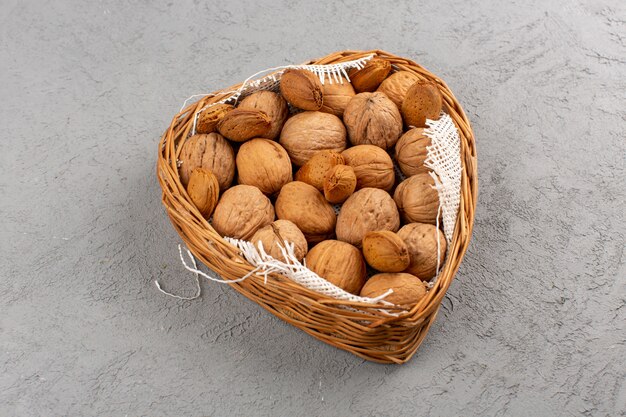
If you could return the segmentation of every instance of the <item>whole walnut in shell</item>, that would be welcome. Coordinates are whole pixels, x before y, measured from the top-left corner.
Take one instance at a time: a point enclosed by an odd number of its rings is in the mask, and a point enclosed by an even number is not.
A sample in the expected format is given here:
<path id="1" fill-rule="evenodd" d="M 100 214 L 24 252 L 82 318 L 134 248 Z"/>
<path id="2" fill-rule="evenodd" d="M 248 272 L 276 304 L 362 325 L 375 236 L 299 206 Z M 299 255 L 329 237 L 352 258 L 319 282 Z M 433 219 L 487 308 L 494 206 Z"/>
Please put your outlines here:
<path id="1" fill-rule="evenodd" d="M 403 240 L 393 231 L 380 231 L 368 232 L 363 239 L 363 253 L 367 263 L 375 269 L 382 272 L 399 272 L 403 271 L 409 266 L 410 262 L 409 252 L 407 246 Z"/>
<path id="2" fill-rule="evenodd" d="M 308 243 L 316 243 L 329 238 L 333 236 L 336 223 L 336 215 L 332 206 L 327 202 L 319 191 L 314 187 L 301 181 L 295 181 L 287 184 L 282 188 L 276 201 L 276 213 L 278 218 L 289 220 L 295 224 L 303 233 Z"/>
<path id="3" fill-rule="evenodd" d="M 345 163 L 353 168 L 357 179 L 357 189 L 369 187 L 374 188 L 379 188 L 387 191 L 391 190 L 395 182 L 395 175 L 393 162 L 389 154 L 379 147 L 372 145 L 358 145 L 349 148 L 342 152 Z"/>
<path id="4" fill-rule="evenodd" d="M 187 187 L 187 192 L 190 198 L 196 207 L 205 218 L 209 218 L 218 202 L 219 196 L 219 183 L 216 176 L 210 171 L 203 168 L 197 168 L 192 171 Z"/>
<path id="5" fill-rule="evenodd" d="M 419 81 L 412 85 L 408 91 L 402 104 L 401 108 L 404 121 L 407 126 L 421 127 L 425 127 L 427 119 L 435 120 L 438 119 L 442 110 L 443 100 L 441 93 L 435 84 L 429 81 Z"/>
<path id="6" fill-rule="evenodd" d="M 313 186 L 322 192 L 324 188 L 324 181 L 326 173 L 333 167 L 337 165 L 344 164 L 344 158 L 340 153 L 329 150 L 325 150 L 315 153 L 296 173 L 295 180 L 305 182 Z"/>
<path id="7" fill-rule="evenodd" d="M 437 271 L 437 250 L 439 247 L 439 267 L 443 266 L 445 259 L 447 244 L 445 237 L 442 231 L 430 224 L 418 223 L 411 223 L 404 226 L 398 231 L 398 236 L 406 243 L 408 250 L 410 259 L 410 263 L 406 271 L 418 277 L 423 280 L 428 280 L 435 276 Z"/>
<path id="8" fill-rule="evenodd" d="M 380 85 L 377 90 L 377 91 L 385 93 L 396 105 L 400 109 L 408 91 L 413 84 L 420 80 L 417 75 L 409 71 L 398 71 L 386 78 Z"/>
<path id="9" fill-rule="evenodd" d="M 367 232 L 373 231 L 386 230 L 397 231 L 400 225 L 400 219 L 396 205 L 390 195 L 385 191 L 375 188 L 363 188 L 353 194 L 346 200 L 341 209 L 337 219 L 336 235 L 338 239 L 356 246 L 361 247 L 363 239 Z"/>
<path id="10" fill-rule="evenodd" d="M 309 269 L 328 281 L 346 291 L 357 295 L 365 282 L 366 274 L 366 267 L 363 258 L 359 249 L 347 243 L 335 240 L 325 240 L 312 248 L 306 256 L 306 265 Z"/>
<path id="11" fill-rule="evenodd" d="M 191 173 L 194 169 L 200 167 L 211 171 L 217 178 L 222 191 L 226 189 L 231 185 L 235 172 L 235 159 L 234 152 L 230 144 L 224 137 L 217 133 L 211 133 L 209 134 L 201 134 L 192 136 L 184 142 L 179 158 L 181 163 L 179 171 L 182 184 L 187 187 Z"/>
<path id="12" fill-rule="evenodd" d="M 353 69 L 348 73 L 355 91 L 359 92 L 374 92 L 389 74 L 392 68 L 389 61 L 378 58 L 373 58 L 360 69 Z"/>
<path id="13" fill-rule="evenodd" d="M 267 114 L 271 122 L 271 129 L 265 134 L 259 136 L 270 140 L 277 138 L 286 120 L 289 115 L 289 111 L 287 103 L 280 95 L 271 91 L 264 90 L 260 90 L 248 96 L 241 101 L 238 108 L 252 110 L 260 110 Z"/>
<path id="14" fill-rule="evenodd" d="M 239 108 L 235 108 L 224 115 L 219 122 L 217 126 L 219 132 L 225 137 L 236 142 L 243 142 L 255 137 L 262 137 L 268 134 L 272 129 L 271 119 L 267 113 L 259 110 Z"/>
<path id="15" fill-rule="evenodd" d="M 352 167 L 345 165 L 336 165 L 327 172 L 324 182 L 324 195 L 327 201 L 334 204 L 338 204 L 343 202 L 355 191 L 357 180 L 356 176 Z"/>
<path id="16" fill-rule="evenodd" d="M 287 69 L 282 75 L 280 83 L 280 89 L 281 93 L 286 100 L 294 106 L 303 110 L 307 110 L 312 111 L 319 110 L 322 106 L 324 98 L 323 93 L 323 88 L 319 78 L 312 72 L 301 69 Z"/>
<path id="17" fill-rule="evenodd" d="M 265 252 L 274 258 L 283 261 L 285 260 L 281 248 L 286 249 L 285 241 L 294 245 L 294 255 L 301 262 L 307 252 L 308 246 L 305 237 L 295 224 L 288 220 L 277 220 L 272 223 L 258 230 L 250 240 L 253 244 L 259 247 L 259 240 Z"/>
<path id="18" fill-rule="evenodd" d="M 384 300 L 400 306 L 417 304 L 426 294 L 427 290 L 426 285 L 416 277 L 407 273 L 380 273 L 371 277 L 363 287 L 360 293 L 361 297 L 367 297 L 374 298 L 382 295 L 391 289 L 393 292 L 384 298 Z"/>
<path id="19" fill-rule="evenodd" d="M 419 222 L 424 223 L 436 224 L 439 206 L 439 198 L 437 190 L 434 187 L 435 184 L 433 178 L 427 173 L 422 173 L 410 177 L 399 184 L 394 193 L 394 199 L 405 223 Z"/>
<path id="20" fill-rule="evenodd" d="M 293 116 L 286 121 L 280 136 L 280 143 L 287 151 L 293 163 L 298 166 L 302 166 L 317 152 L 323 150 L 331 150 L 337 152 L 343 151 L 346 147 L 346 131 L 344 125 L 338 117 L 331 114 L 320 112 L 303 112 Z"/>
<path id="21" fill-rule="evenodd" d="M 253 139 L 242 144 L 237 154 L 236 161 L 238 176 L 238 182 L 241 184 L 253 185 L 260 189 L 264 194 L 271 195 L 278 192 L 284 185 L 292 180 L 292 169 L 291 162 L 287 153 L 283 147 L 276 142 L 266 139 Z"/>
<path id="22" fill-rule="evenodd" d="M 372 93 L 361 93 L 354 96 L 350 101 L 344 112 L 343 119 L 346 126 L 350 142 L 354 145 L 370 144 L 386 149 L 392 147 L 397 141 L 402 133 L 402 118 L 397 107 L 385 94 L 378 92 Z"/>
<path id="23" fill-rule="evenodd" d="M 431 170 L 423 165 L 429 153 L 427 149 L 431 144 L 431 139 L 424 134 L 424 128 L 414 128 L 404 133 L 396 144 L 395 149 L 396 160 L 400 169 L 405 176 L 409 177 L 421 173 L 426 173 Z"/>
<path id="24" fill-rule="evenodd" d="M 258 188 L 248 185 L 236 185 L 225 191 L 218 203 L 213 214 L 212 225 L 215 230 L 221 235 L 238 239 L 249 240 L 257 230 L 273 222 L 275 213 L 269 198 L 264 195 Z"/>
<path id="25" fill-rule="evenodd" d="M 204 109 L 198 114 L 196 124 L 196 132 L 200 134 L 206 134 L 215 132 L 218 123 L 223 118 L 225 114 L 234 108 L 232 105 L 223 103 L 216 103 L 218 104 L 213 104 Z"/>
<path id="26" fill-rule="evenodd" d="M 349 81 L 342 77 L 339 82 L 331 78 L 327 79 L 323 85 L 323 104 L 319 111 L 333 114 L 339 117 L 342 117 L 349 102 L 356 94 L 352 85 Z"/>

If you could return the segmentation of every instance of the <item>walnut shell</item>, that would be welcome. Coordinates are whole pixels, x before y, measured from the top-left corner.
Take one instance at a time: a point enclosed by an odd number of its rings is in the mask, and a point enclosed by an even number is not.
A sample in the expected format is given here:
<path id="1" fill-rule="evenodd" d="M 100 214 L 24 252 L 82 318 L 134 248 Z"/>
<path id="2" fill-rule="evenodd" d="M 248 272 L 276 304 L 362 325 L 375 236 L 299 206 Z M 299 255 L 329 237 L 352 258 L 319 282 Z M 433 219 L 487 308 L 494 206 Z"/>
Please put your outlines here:
<path id="1" fill-rule="evenodd" d="M 333 167 L 340 164 L 344 164 L 344 158 L 340 153 L 329 150 L 325 150 L 315 153 L 296 173 L 295 180 L 304 182 L 313 186 L 322 192 L 324 188 L 325 174 Z"/>
<path id="2" fill-rule="evenodd" d="M 406 244 L 397 234 L 391 231 L 375 231 L 373 232 L 368 232 L 363 239 L 363 254 L 368 264 L 375 269 L 382 272 L 399 272 L 403 271 L 409 266 L 410 262 L 409 252 Z"/>
<path id="3" fill-rule="evenodd" d="M 337 219 L 336 234 L 338 239 L 347 242 L 361 248 L 363 238 L 367 232 L 373 231 L 386 230 L 397 231 L 400 225 L 400 219 L 396 205 L 390 195 L 385 191 L 375 188 L 363 188 L 353 194 L 346 200 L 341 209 Z"/>
<path id="4" fill-rule="evenodd" d="M 362 69 L 353 69 L 348 73 L 355 91 L 360 92 L 374 92 L 379 86 L 388 76 L 392 68 L 390 62 L 386 60 L 378 58 L 374 58 L 367 62 Z"/>
<path id="5" fill-rule="evenodd" d="M 390 99 L 383 93 L 376 92 L 372 93 L 359 93 L 351 99 L 346 108 L 344 114 L 343 119 L 346 126 L 350 142 L 354 145 L 370 144 L 378 146 L 384 149 L 394 146 L 402 133 L 402 118 L 398 109 Z"/>
<path id="6" fill-rule="evenodd" d="M 238 182 L 241 184 L 253 185 L 260 189 L 264 194 L 271 195 L 278 192 L 284 185 L 292 180 L 292 169 L 291 162 L 287 153 L 281 145 L 271 140 L 265 139 L 253 139 L 241 145 L 236 157 L 236 163 L 238 175 Z"/>
<path id="7" fill-rule="evenodd" d="M 377 91 L 385 93 L 396 105 L 400 109 L 408 91 L 413 84 L 420 80 L 418 76 L 412 72 L 408 71 L 399 71 L 392 74 L 381 83 L 377 90 Z"/>
<path id="8" fill-rule="evenodd" d="M 225 114 L 234 108 L 232 105 L 223 103 L 216 103 L 201 111 L 198 115 L 196 125 L 196 132 L 200 134 L 206 134 L 215 132 L 218 123 L 223 118 Z"/>
<path id="9" fill-rule="evenodd" d="M 205 134 L 195 135 L 189 138 L 184 142 L 179 158 L 181 163 L 179 171 L 182 184 L 187 187 L 191 173 L 195 168 L 202 167 L 212 172 L 217 178 L 220 186 L 220 190 L 223 191 L 231 185 L 235 172 L 235 159 L 234 152 L 229 142 L 222 136 L 218 133 Z"/>
<path id="10" fill-rule="evenodd" d="M 334 204 L 338 204 L 343 202 L 355 191 L 357 180 L 356 176 L 352 167 L 345 165 L 337 165 L 327 171 L 324 181 L 324 195 L 327 201 Z"/>
<path id="11" fill-rule="evenodd" d="M 411 223 L 402 227 L 398 232 L 398 236 L 404 241 L 407 246 L 410 259 L 410 263 L 405 272 L 413 274 L 423 280 L 428 280 L 435 276 L 437 271 L 437 249 L 439 243 L 439 267 L 443 266 L 446 254 L 447 244 L 444 234 L 434 226 L 430 224 L 418 223 Z"/>
<path id="12" fill-rule="evenodd" d="M 394 291 L 384 299 L 396 305 L 412 305 L 417 303 L 427 294 L 427 287 L 423 282 L 413 275 L 406 273 L 380 273 L 371 277 L 363 287 L 360 293 L 361 296 L 373 298 L 382 295 L 390 289 Z"/>
<path id="13" fill-rule="evenodd" d="M 240 102 L 238 109 L 258 110 L 262 111 L 268 115 L 271 121 L 271 129 L 265 134 L 259 136 L 263 138 L 272 139 L 277 138 L 286 120 L 289 115 L 289 111 L 287 103 L 284 98 L 275 92 L 264 90 L 260 90 L 249 95 Z"/>
<path id="14" fill-rule="evenodd" d="M 212 225 L 215 230 L 221 235 L 238 239 L 249 240 L 258 229 L 273 222 L 275 213 L 269 198 L 264 195 L 258 188 L 248 185 L 236 185 L 225 191 L 218 203 L 213 214 Z"/>
<path id="15" fill-rule="evenodd" d="M 429 81 L 419 81 L 411 86 L 406 95 L 401 107 L 404 121 L 407 126 L 422 127 L 426 127 L 426 119 L 434 120 L 438 119 L 442 110 L 442 96 L 439 90 L 435 84 Z"/>
<path id="16" fill-rule="evenodd" d="M 395 177 L 394 166 L 391 157 L 382 149 L 373 145 L 358 145 L 347 149 L 341 153 L 345 161 L 345 164 L 351 166 L 354 170 L 357 180 L 357 190 L 368 187 L 375 188 L 379 188 L 387 191 L 391 190 L 395 182 Z"/>
<path id="17" fill-rule="evenodd" d="M 439 206 L 439 198 L 437 190 L 434 187 L 435 184 L 433 178 L 427 173 L 422 173 L 410 177 L 399 184 L 394 193 L 394 199 L 405 223 L 419 222 L 424 223 L 436 224 Z"/>
<path id="18" fill-rule="evenodd" d="M 414 128 L 404 133 L 396 144 L 395 149 L 396 160 L 400 169 L 405 176 L 409 177 L 421 173 L 426 173 L 431 170 L 423 165 L 428 155 L 427 147 L 431 145 L 431 139 L 423 133 L 424 128 Z"/>
<path id="19" fill-rule="evenodd" d="M 349 81 L 342 77 L 339 82 L 332 78 L 328 78 L 323 85 L 323 104 L 320 111 L 342 117 L 349 102 L 356 94 L 353 87 Z"/>
<path id="20" fill-rule="evenodd" d="M 309 269 L 328 281 L 346 291 L 354 294 L 358 294 L 365 282 L 366 274 L 366 267 L 363 258 L 359 249 L 347 243 L 334 240 L 326 240 L 313 247 L 306 256 L 306 265 Z"/>
<path id="21" fill-rule="evenodd" d="M 305 237 L 295 224 L 288 220 L 277 220 L 272 223 L 258 230 L 250 240 L 254 244 L 259 248 L 259 240 L 262 244 L 264 251 L 274 258 L 280 260 L 285 260 L 281 248 L 285 248 L 285 242 L 293 243 L 294 247 L 294 253 L 297 259 L 301 262 L 307 252 L 308 246 Z"/>
<path id="22" fill-rule="evenodd" d="M 312 72 L 300 69 L 287 69 L 281 77 L 280 84 L 280 92 L 286 100 L 294 106 L 303 110 L 313 111 L 318 110 L 322 107 L 324 97 L 323 94 L 323 88 L 319 78 Z"/>
<path id="23" fill-rule="evenodd" d="M 203 168 L 197 168 L 192 171 L 187 187 L 187 192 L 191 200 L 200 212 L 205 218 L 209 218 L 216 206 L 219 198 L 219 183 L 216 176 L 210 171 Z"/>
<path id="24" fill-rule="evenodd" d="M 336 223 L 336 215 L 333 207 L 329 204 L 315 187 L 300 181 L 295 181 L 287 184 L 282 188 L 276 201 L 276 212 L 279 219 L 284 219 L 292 221 L 303 232 L 308 243 L 316 243 L 329 238 L 333 236 Z"/>
<path id="25" fill-rule="evenodd" d="M 219 122 L 217 126 L 219 132 L 225 137 L 236 142 L 243 142 L 255 137 L 262 137 L 268 134 L 272 128 L 271 119 L 265 112 L 258 110 L 253 110 L 237 108 L 226 113 Z"/>
<path id="26" fill-rule="evenodd" d="M 332 150 L 338 152 L 343 151 L 346 147 L 346 130 L 340 119 L 336 116 L 327 113 L 319 112 L 302 112 L 288 119 L 284 126 L 280 136 L 280 143 L 287 151 L 293 163 L 298 166 L 302 166 L 317 152 L 323 150 Z"/>

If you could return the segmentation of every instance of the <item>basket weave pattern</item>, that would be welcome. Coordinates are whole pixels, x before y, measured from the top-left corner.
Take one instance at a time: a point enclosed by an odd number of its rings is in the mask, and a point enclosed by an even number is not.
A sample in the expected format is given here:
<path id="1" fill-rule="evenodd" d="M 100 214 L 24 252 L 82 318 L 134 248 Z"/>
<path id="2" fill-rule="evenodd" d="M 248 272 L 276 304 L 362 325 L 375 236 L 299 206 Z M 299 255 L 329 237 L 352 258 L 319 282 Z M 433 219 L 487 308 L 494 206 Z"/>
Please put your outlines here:
<path id="1" fill-rule="evenodd" d="M 411 71 L 420 77 L 436 83 L 444 97 L 444 109 L 451 117 L 458 128 L 461 141 L 461 160 L 462 164 L 461 199 L 456 227 L 445 262 L 433 287 L 423 299 L 409 310 L 395 307 L 395 314 L 391 316 L 380 309 L 390 310 L 389 306 L 365 304 L 334 299 L 303 287 L 276 273 L 269 275 L 266 283 L 265 277 L 253 275 L 241 282 L 229 285 L 273 314 L 324 342 L 353 353 L 368 360 L 384 363 L 402 363 L 408 361 L 417 350 L 435 319 L 442 300 L 459 267 L 470 240 L 473 224 L 477 193 L 477 173 L 475 141 L 469 121 L 457 100 L 444 82 L 414 62 L 380 50 L 337 52 L 306 64 L 333 64 L 358 59 L 373 54 L 390 62 L 396 70 Z M 235 280 L 255 269 L 239 254 L 239 250 L 224 240 L 194 206 L 179 178 L 177 163 L 182 143 L 192 129 L 195 114 L 205 106 L 223 100 L 241 85 L 235 85 L 211 94 L 188 106 L 176 115 L 160 141 L 157 165 L 157 176 L 163 192 L 162 200 L 172 224 L 193 254 L 225 280 Z"/>

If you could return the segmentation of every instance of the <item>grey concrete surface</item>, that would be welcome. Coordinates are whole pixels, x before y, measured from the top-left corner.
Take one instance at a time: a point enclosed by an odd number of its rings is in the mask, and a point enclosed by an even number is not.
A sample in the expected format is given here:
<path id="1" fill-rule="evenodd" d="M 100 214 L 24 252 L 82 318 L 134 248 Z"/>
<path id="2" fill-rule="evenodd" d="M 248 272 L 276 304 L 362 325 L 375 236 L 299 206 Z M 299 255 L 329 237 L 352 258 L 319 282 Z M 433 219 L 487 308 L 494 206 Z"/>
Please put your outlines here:
<path id="1" fill-rule="evenodd" d="M 55 2 L 3 0 L 0 4 L 0 119 L 2 126 L 0 161 L 0 416 L 149 416 L 429 416 L 618 416 L 626 409 L 624 166 L 626 129 L 626 4 L 620 0 L 544 2 L 449 1 L 399 2 L 362 1 L 306 2 L 287 1 Z M 282 322 L 227 287 L 203 282 L 203 299 L 185 303 L 157 293 L 153 281 L 158 278 L 170 290 L 193 294 L 194 282 L 179 264 L 176 247 L 179 241 L 160 204 L 160 191 L 154 174 L 158 137 L 186 97 L 236 83 L 257 70 L 276 65 L 300 62 L 335 50 L 380 48 L 413 58 L 447 80 L 473 122 L 479 150 L 480 196 L 474 237 L 465 261 L 424 344 L 410 363 L 400 366 L 375 365 L 324 344 Z"/>

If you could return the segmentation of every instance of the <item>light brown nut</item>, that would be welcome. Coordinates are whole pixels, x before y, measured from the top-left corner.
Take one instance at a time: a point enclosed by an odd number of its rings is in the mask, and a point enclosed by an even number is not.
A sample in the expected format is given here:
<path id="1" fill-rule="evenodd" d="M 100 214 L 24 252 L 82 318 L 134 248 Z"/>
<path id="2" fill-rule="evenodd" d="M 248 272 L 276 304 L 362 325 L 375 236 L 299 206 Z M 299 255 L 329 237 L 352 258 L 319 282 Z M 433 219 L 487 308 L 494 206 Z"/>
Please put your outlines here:
<path id="1" fill-rule="evenodd" d="M 236 163 L 239 183 L 256 186 L 266 195 L 272 195 L 278 192 L 284 185 L 292 180 L 292 166 L 288 155 L 284 148 L 276 142 L 266 139 L 252 139 L 242 144 L 237 154 Z"/>
<path id="2" fill-rule="evenodd" d="M 259 136 L 268 139 L 273 139 L 277 138 L 289 114 L 287 103 L 280 95 L 274 92 L 265 90 L 261 90 L 251 94 L 242 100 L 237 108 L 252 110 L 259 110 L 267 114 L 271 121 L 271 129 L 265 134 Z"/>
<path id="3" fill-rule="evenodd" d="M 224 192 L 217 205 L 213 214 L 212 225 L 215 230 L 222 236 L 245 240 L 249 240 L 257 230 L 273 222 L 275 213 L 269 198 L 264 195 L 258 188 L 248 185 L 237 185 L 230 188 Z"/>
<path id="4" fill-rule="evenodd" d="M 286 100 L 294 106 L 303 110 L 308 110 L 312 111 L 319 110 L 323 104 L 323 91 L 321 82 L 317 75 L 309 71 L 301 69 L 288 69 L 281 75 L 280 86 L 280 92 Z"/>
<path id="5" fill-rule="evenodd" d="M 383 93 L 376 92 L 374 93 L 362 93 L 358 94 L 351 99 L 346 108 L 343 117 L 344 123 L 347 129 L 349 140 L 354 145 L 370 144 L 385 149 L 394 146 L 402 133 L 402 118 L 398 109 L 390 99 Z"/>
<path id="6" fill-rule="evenodd" d="M 374 188 L 379 188 L 387 191 L 391 190 L 395 182 L 395 175 L 393 163 L 391 157 L 382 149 L 373 145 L 359 145 L 349 148 L 342 152 L 346 165 L 351 166 L 354 170 L 357 180 L 357 189 L 369 187 Z"/>
<path id="7" fill-rule="evenodd" d="M 191 200 L 200 212 L 205 218 L 209 218 L 216 206 L 219 198 L 219 184 L 216 176 L 210 171 L 203 168 L 197 168 L 192 171 L 187 187 L 187 192 Z"/>
<path id="8" fill-rule="evenodd" d="M 419 302 L 427 293 L 427 287 L 423 282 L 413 275 L 406 273 L 381 273 L 373 276 L 369 279 L 363 287 L 360 293 L 361 297 L 368 297 L 373 298 L 382 295 L 390 289 L 394 291 L 386 297 L 384 300 L 400 306 L 409 305 L 413 305 Z"/>
<path id="9" fill-rule="evenodd" d="M 342 152 L 346 147 L 346 131 L 344 125 L 338 117 L 331 114 L 320 112 L 303 112 L 293 116 L 286 121 L 280 136 L 280 143 L 287 151 L 293 163 L 298 166 L 302 166 L 318 152 L 322 150 L 332 150 L 336 152 Z"/>
<path id="10" fill-rule="evenodd" d="M 329 238 L 333 236 L 336 223 L 336 215 L 332 206 L 328 203 L 317 189 L 310 185 L 299 181 L 295 181 L 287 184 L 282 188 L 276 201 L 276 213 L 278 218 L 292 221 L 303 232 L 308 243 L 316 243 Z"/>
<path id="11" fill-rule="evenodd" d="M 439 198 L 437 190 L 434 187 L 435 184 L 433 178 L 427 173 L 422 173 L 410 177 L 399 184 L 394 193 L 394 199 L 405 223 L 419 222 L 424 223 L 436 224 L 439 206 Z"/>
<path id="12" fill-rule="evenodd" d="M 340 153 L 329 150 L 325 150 L 315 153 L 296 173 L 295 180 L 304 182 L 313 186 L 322 192 L 324 188 L 324 181 L 326 173 L 333 167 L 337 165 L 344 164 L 344 159 Z"/>
<path id="13" fill-rule="evenodd" d="M 320 111 L 333 114 L 339 117 L 343 116 L 344 111 L 352 97 L 354 97 L 355 93 L 354 89 L 349 81 L 343 77 L 338 82 L 333 78 L 326 79 L 323 85 L 323 105 L 320 109 Z"/>
<path id="14" fill-rule="evenodd" d="M 212 172 L 217 178 L 220 185 L 220 190 L 223 191 L 229 187 L 233 180 L 235 172 L 235 159 L 234 152 L 229 142 L 218 133 L 211 133 L 209 134 L 200 134 L 187 138 L 182 147 L 179 159 L 181 164 L 179 170 L 181 182 L 185 186 L 187 186 L 192 171 L 196 168 L 202 167 Z"/>
<path id="15" fill-rule="evenodd" d="M 412 274 L 423 280 L 429 280 L 435 276 L 437 271 L 437 250 L 439 247 L 439 264 L 440 268 L 443 266 L 446 254 L 447 244 L 444 234 L 434 226 L 430 224 L 418 223 L 411 223 L 402 227 L 398 232 L 398 236 L 404 241 L 407 246 L 410 258 L 410 264 L 405 271 Z"/>
<path id="16" fill-rule="evenodd" d="M 225 114 L 234 108 L 232 105 L 223 103 L 217 103 L 210 106 L 199 113 L 196 124 L 196 132 L 199 134 L 206 134 L 215 132 L 218 124 Z"/>
<path id="17" fill-rule="evenodd" d="M 400 225 L 400 220 L 397 208 L 393 200 L 387 192 L 376 188 L 363 188 L 353 194 L 346 200 L 341 209 L 337 219 L 336 234 L 338 239 L 347 242 L 361 248 L 363 238 L 366 233 L 371 231 L 386 230 L 397 231 Z"/>
<path id="18" fill-rule="evenodd" d="M 419 81 L 411 86 L 406 95 L 401 107 L 403 118 L 405 125 L 415 127 L 426 127 L 426 119 L 434 120 L 439 119 L 442 108 L 442 96 L 435 83 L 427 81 Z"/>
<path id="19" fill-rule="evenodd" d="M 268 134 L 271 130 L 272 126 L 270 117 L 265 112 L 258 110 L 252 110 L 237 108 L 226 113 L 217 126 L 219 132 L 225 137 L 236 142 L 243 142 L 255 137 L 261 137 Z"/>
<path id="20" fill-rule="evenodd" d="M 259 247 L 259 240 L 263 247 L 264 251 L 277 260 L 285 261 L 281 248 L 286 249 L 285 241 L 294 245 L 294 254 L 299 261 L 302 261 L 308 250 L 308 246 L 305 237 L 295 224 L 288 220 L 277 220 L 272 223 L 258 230 L 250 240 L 253 244 Z"/>
<path id="21" fill-rule="evenodd" d="M 365 92 L 374 92 L 379 86 L 388 76 L 392 68 L 390 62 L 386 60 L 378 58 L 374 58 L 367 62 L 362 69 L 352 69 L 348 74 L 354 88 L 358 93 Z"/>
<path id="22" fill-rule="evenodd" d="M 324 181 L 324 195 L 327 201 L 334 204 L 338 204 L 343 202 L 355 191 L 357 180 L 356 176 L 352 167 L 345 165 L 337 165 L 327 171 Z"/>
<path id="23" fill-rule="evenodd" d="M 375 231 L 367 233 L 363 239 L 363 254 L 368 264 L 375 269 L 382 272 L 400 272 L 405 270 L 410 264 L 410 259 L 407 246 L 401 238 L 395 233 L 391 231 Z"/>
<path id="24" fill-rule="evenodd" d="M 409 177 L 421 173 L 426 173 L 431 170 L 423 165 L 428 155 L 428 148 L 431 144 L 431 139 L 423 133 L 424 128 L 414 128 L 404 133 L 396 144 L 395 149 L 396 160 L 400 169 L 405 176 Z"/>
<path id="25" fill-rule="evenodd" d="M 334 240 L 326 240 L 313 247 L 306 256 L 306 265 L 309 269 L 328 281 L 344 290 L 353 294 L 358 294 L 365 282 L 366 274 L 366 267 L 363 258 L 359 249 L 347 243 Z"/>
<path id="26" fill-rule="evenodd" d="M 411 71 L 399 71 L 392 74 L 383 81 L 378 88 L 377 91 L 385 93 L 396 105 L 400 109 L 407 93 L 410 88 L 415 82 L 419 81 L 419 77 Z"/>

